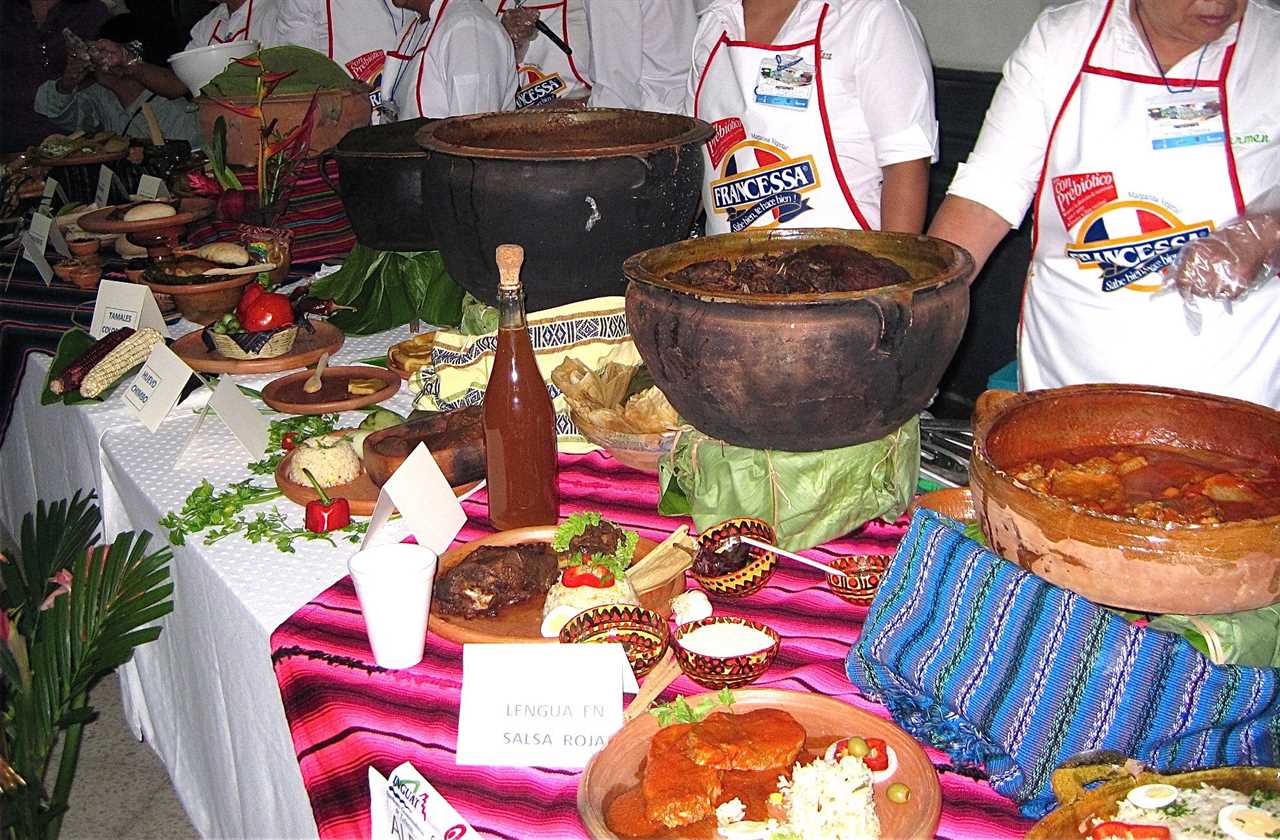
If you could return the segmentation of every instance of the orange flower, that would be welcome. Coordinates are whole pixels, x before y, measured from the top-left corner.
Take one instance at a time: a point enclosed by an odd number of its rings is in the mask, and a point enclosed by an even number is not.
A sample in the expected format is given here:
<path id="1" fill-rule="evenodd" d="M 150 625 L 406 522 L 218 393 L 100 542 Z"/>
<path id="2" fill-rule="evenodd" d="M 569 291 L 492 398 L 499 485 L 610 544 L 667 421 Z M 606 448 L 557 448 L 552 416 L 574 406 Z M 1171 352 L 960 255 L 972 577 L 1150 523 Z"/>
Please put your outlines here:
<path id="1" fill-rule="evenodd" d="M 49 581 L 54 584 L 54 589 L 43 601 L 39 608 L 40 611 L 45 611 L 52 607 L 57 597 L 64 594 L 68 594 L 71 590 L 72 576 L 69 570 L 63 568 L 52 577 Z"/>

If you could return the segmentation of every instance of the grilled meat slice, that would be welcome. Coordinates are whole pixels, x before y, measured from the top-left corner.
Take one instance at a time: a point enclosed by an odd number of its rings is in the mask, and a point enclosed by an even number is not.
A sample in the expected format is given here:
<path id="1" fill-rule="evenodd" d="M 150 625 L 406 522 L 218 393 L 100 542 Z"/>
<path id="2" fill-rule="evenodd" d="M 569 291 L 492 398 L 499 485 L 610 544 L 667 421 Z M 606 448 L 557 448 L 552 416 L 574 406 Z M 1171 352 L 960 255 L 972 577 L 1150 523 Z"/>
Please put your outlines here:
<path id="1" fill-rule="evenodd" d="M 806 736 L 804 728 L 787 712 L 776 709 L 759 709 L 741 714 L 715 712 L 695 726 L 686 739 L 685 750 L 692 762 L 705 767 L 713 767 L 723 770 L 760 770 L 791 765 L 803 746 Z"/>
<path id="2" fill-rule="evenodd" d="M 471 618 L 495 615 L 504 608 L 546 593 L 559 576 L 558 562 L 545 543 L 531 543 L 511 546 L 483 546 L 445 573 L 434 583 L 432 603 L 442 614 Z"/>
<path id="3" fill-rule="evenodd" d="M 658 731 L 651 742 L 642 777 L 641 788 L 647 807 L 647 818 L 671 828 L 692 824 L 713 815 L 716 802 L 721 792 L 721 773 L 717 770 L 695 764 L 687 755 L 687 742 L 692 726 L 688 724 L 672 724 Z"/>

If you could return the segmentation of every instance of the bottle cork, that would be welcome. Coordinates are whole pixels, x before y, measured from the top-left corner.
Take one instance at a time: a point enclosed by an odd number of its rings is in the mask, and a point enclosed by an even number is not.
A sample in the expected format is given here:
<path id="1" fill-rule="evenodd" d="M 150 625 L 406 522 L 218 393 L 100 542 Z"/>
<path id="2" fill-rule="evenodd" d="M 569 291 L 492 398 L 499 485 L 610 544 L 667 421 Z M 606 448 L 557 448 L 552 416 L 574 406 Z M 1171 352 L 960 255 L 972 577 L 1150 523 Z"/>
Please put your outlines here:
<path id="1" fill-rule="evenodd" d="M 499 290 L 517 289 L 521 286 L 520 273 L 524 257 L 524 249 L 518 244 L 504 244 L 498 246 L 496 250 L 496 260 L 499 271 Z"/>

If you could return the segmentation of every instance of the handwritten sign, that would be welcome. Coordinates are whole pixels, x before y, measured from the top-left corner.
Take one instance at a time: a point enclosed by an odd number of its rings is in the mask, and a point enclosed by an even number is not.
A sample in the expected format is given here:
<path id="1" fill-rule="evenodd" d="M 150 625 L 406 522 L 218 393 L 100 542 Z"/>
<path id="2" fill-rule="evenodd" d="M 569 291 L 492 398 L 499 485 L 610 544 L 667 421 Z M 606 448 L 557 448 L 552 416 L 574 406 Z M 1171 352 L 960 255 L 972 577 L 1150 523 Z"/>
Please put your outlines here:
<path id="1" fill-rule="evenodd" d="M 155 432 L 177 402 L 185 385 L 193 374 L 191 368 L 162 342 L 154 347 L 138 373 L 129 384 L 124 395 L 124 401 L 131 411 L 149 431 Z"/>
<path id="2" fill-rule="evenodd" d="M 386 779 L 373 767 L 367 768 L 370 793 L 371 840 L 471 840 L 478 836 L 474 830 L 410 762 L 404 762 L 392 771 L 390 780 Z"/>
<path id="3" fill-rule="evenodd" d="M 368 546 L 372 537 L 385 523 L 393 511 L 398 509 L 408 528 L 419 544 L 427 547 L 438 554 L 443 554 L 466 522 L 467 516 L 451 487 L 425 444 L 419 443 L 381 489 L 364 542 Z"/>
<path id="4" fill-rule="evenodd" d="M 222 376 L 215 388 L 208 404 L 218 415 L 245 449 L 252 460 L 260 459 L 265 453 L 269 437 L 269 421 L 228 376 Z"/>
<path id="5" fill-rule="evenodd" d="M 138 284 L 104 279 L 100 282 L 89 333 L 95 339 L 122 327 L 131 327 L 135 329 L 150 327 L 167 336 L 168 330 L 150 287 Z"/>
<path id="6" fill-rule="evenodd" d="M 144 174 L 140 178 L 137 193 L 140 198 L 145 199 L 157 199 L 168 198 L 170 194 L 164 182 L 161 178 L 151 175 Z"/>
<path id="7" fill-rule="evenodd" d="M 468 644 L 463 647 L 463 672 L 456 763 L 462 765 L 582 768 L 622 725 L 622 678 L 617 662 L 619 645 L 597 644 L 560 645 Z"/>

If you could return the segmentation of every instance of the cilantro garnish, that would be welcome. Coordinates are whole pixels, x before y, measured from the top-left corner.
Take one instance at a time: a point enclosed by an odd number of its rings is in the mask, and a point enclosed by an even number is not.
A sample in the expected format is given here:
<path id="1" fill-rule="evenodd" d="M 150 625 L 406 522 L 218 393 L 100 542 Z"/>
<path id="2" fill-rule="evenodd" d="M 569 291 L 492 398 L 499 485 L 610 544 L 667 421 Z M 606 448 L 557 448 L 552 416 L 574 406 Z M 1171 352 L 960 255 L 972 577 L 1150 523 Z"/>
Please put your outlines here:
<path id="1" fill-rule="evenodd" d="M 715 697 L 706 699 L 691 707 L 683 695 L 678 695 L 674 701 L 651 708 L 649 712 L 657 719 L 660 727 L 664 727 L 673 723 L 697 723 L 706 717 L 719 706 L 731 707 L 735 701 L 732 691 L 725 687 Z"/>

